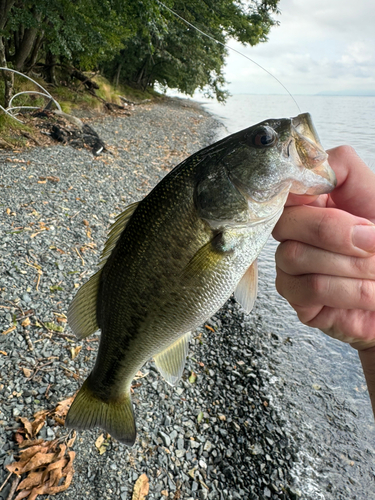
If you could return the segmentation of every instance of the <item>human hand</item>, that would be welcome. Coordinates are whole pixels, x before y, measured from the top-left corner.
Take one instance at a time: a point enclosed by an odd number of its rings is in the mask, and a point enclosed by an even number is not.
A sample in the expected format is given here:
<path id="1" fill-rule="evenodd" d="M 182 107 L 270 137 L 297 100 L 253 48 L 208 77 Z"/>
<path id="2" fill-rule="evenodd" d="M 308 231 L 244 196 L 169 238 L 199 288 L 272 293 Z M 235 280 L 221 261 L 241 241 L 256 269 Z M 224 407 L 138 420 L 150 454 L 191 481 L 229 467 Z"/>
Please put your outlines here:
<path id="1" fill-rule="evenodd" d="M 356 154 L 354 150 L 346 145 L 329 150 L 329 162 L 336 174 L 338 183 L 334 191 L 328 195 L 322 195 L 318 197 L 290 196 L 283 214 L 274 230 L 273 235 L 281 243 L 276 253 L 277 279 L 276 286 L 280 294 L 285 297 L 296 311 L 301 322 L 309 326 L 318 328 L 330 336 L 348 343 L 360 351 L 371 350 L 375 354 L 375 175 Z"/>

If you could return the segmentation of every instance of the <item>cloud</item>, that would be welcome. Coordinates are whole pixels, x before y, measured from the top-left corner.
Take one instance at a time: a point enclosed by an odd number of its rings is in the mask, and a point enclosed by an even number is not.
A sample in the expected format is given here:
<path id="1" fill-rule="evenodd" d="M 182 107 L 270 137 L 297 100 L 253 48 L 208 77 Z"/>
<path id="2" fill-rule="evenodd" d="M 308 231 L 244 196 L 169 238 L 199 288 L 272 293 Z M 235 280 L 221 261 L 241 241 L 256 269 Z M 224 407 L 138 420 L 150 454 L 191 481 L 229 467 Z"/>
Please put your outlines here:
<path id="1" fill-rule="evenodd" d="M 375 32 L 374 28 L 375 10 L 375 3 L 367 0 L 357 0 L 353 2 L 338 0 L 281 0 L 280 7 L 282 13 L 279 26 L 272 29 L 267 43 L 252 47 L 244 47 L 233 41 L 229 44 L 243 52 L 276 76 L 294 93 L 315 93 L 326 90 L 375 89 Z M 233 93 L 246 91 L 258 93 L 282 92 L 282 88 L 272 83 L 271 79 L 238 55 L 232 54 L 228 58 L 227 77 L 232 83 L 228 89 Z"/>

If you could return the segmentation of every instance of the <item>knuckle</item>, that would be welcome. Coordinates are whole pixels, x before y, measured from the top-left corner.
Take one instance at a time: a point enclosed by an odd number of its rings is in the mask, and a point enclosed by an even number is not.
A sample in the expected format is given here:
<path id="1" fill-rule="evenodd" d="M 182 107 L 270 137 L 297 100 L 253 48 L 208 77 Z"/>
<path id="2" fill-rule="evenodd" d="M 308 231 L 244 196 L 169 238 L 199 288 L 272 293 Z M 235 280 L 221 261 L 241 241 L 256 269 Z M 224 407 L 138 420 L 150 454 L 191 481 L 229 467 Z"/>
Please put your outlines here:
<path id="1" fill-rule="evenodd" d="M 339 151 L 342 156 L 346 157 L 351 156 L 356 156 L 357 158 L 357 153 L 353 146 L 347 145 L 343 145 L 339 147 Z"/>
<path id="2" fill-rule="evenodd" d="M 330 284 L 330 277 L 328 276 L 316 274 L 308 274 L 307 277 L 307 287 L 310 293 L 312 300 L 317 300 L 321 301 L 326 297 L 329 292 Z"/>
<path id="3" fill-rule="evenodd" d="M 359 285 L 359 296 L 360 304 L 365 308 L 375 308 L 375 282 L 369 280 L 363 279 L 365 280 L 360 280 Z"/>
<path id="4" fill-rule="evenodd" d="M 368 265 L 367 259 L 366 259 L 359 257 L 351 257 L 350 260 L 350 265 L 352 269 L 354 272 L 354 276 L 356 276 L 361 277 L 366 276 L 367 273 L 366 273 Z"/>
<path id="5" fill-rule="evenodd" d="M 276 261 L 280 268 L 285 272 L 292 274 L 296 274 L 296 270 L 298 269 L 298 266 L 303 258 L 304 245 L 299 242 L 291 240 L 288 240 L 283 243 L 279 245 L 276 254 Z"/>

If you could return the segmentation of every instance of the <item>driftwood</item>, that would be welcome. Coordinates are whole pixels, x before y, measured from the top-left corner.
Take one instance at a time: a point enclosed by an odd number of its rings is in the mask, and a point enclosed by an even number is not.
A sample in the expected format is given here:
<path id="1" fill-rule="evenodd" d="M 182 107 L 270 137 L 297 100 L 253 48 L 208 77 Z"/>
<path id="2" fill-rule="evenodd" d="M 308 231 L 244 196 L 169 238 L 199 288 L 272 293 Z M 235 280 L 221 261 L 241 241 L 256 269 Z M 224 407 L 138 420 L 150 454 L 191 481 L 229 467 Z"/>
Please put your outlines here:
<path id="1" fill-rule="evenodd" d="M 93 81 L 81 72 L 75 68 L 70 67 L 66 67 L 67 70 L 71 78 L 75 78 L 81 81 L 87 88 L 91 90 L 94 89 L 99 89 L 99 85 L 95 82 Z"/>
<path id="2" fill-rule="evenodd" d="M 152 99 L 145 99 L 139 102 L 135 102 L 131 101 L 126 98 L 122 96 L 119 96 L 119 97 L 122 101 L 128 105 L 139 105 L 144 104 L 152 101 L 150 100 Z"/>
<path id="3" fill-rule="evenodd" d="M 41 119 L 41 123 L 37 126 L 44 129 L 44 133 L 50 136 L 55 140 L 64 144 L 68 144 L 77 148 L 90 147 L 94 155 L 98 155 L 106 149 L 105 144 L 100 138 L 95 130 L 90 126 L 83 123 L 80 119 L 60 111 L 53 111 L 39 110 L 32 113 L 33 116 Z"/>

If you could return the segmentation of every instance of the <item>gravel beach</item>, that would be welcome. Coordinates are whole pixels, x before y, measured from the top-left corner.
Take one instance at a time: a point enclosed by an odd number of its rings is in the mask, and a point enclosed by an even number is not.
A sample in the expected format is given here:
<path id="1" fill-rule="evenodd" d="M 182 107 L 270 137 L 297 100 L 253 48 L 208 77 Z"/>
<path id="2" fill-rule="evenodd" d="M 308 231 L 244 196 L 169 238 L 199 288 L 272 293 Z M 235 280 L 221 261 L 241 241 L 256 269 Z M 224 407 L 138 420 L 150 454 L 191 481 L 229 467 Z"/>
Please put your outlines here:
<path id="1" fill-rule="evenodd" d="M 129 204 L 140 199 L 173 167 L 189 155 L 213 141 L 220 124 L 194 103 L 176 100 L 167 100 L 158 104 L 148 104 L 135 107 L 129 116 L 109 116 L 90 122 L 106 144 L 108 152 L 96 158 L 88 151 L 59 145 L 16 152 L 0 152 L 1 181 L 0 264 L 0 486 L 8 475 L 5 466 L 13 461 L 18 451 L 12 435 L 20 424 L 18 416 L 30 418 L 38 410 L 55 408 L 56 403 L 75 393 L 92 368 L 97 350 L 97 336 L 81 342 L 76 341 L 65 321 L 66 310 L 76 291 L 96 269 L 109 227 L 119 213 Z M 297 452 L 288 436 L 284 422 L 273 403 L 275 396 L 271 380 L 277 370 L 268 354 L 282 342 L 275 334 L 265 332 L 253 317 L 250 328 L 249 319 L 232 299 L 210 321 L 195 332 L 182 381 L 173 389 L 162 380 L 152 362 L 146 363 L 133 389 L 138 436 L 135 446 L 130 449 L 104 435 L 106 447 L 101 455 L 94 443 L 103 432 L 99 429 L 79 433 L 74 445 L 76 456 L 74 463 L 75 472 L 71 486 L 66 491 L 55 495 L 57 499 L 112 499 L 131 500 L 135 481 L 143 472 L 149 478 L 150 489 L 147 499 L 197 500 L 206 499 L 292 499 L 302 497 L 295 489 L 290 472 Z M 40 438 L 51 440 L 68 432 L 48 418 L 47 424 L 40 432 Z M 12 477 L 0 493 L 0 498 L 6 500 L 12 483 Z"/>

